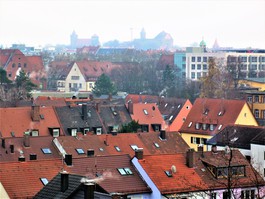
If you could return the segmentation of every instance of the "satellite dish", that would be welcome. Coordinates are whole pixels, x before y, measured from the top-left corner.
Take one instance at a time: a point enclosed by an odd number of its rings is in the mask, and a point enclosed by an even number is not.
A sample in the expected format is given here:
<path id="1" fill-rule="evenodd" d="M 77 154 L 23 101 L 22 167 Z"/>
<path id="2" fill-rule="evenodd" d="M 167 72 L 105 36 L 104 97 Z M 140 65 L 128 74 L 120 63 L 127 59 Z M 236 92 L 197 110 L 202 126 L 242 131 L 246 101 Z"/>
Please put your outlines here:
<path id="1" fill-rule="evenodd" d="M 176 171 L 176 166 L 174 165 L 172 165 L 171 168 L 172 173 L 176 173 L 177 169 Z"/>

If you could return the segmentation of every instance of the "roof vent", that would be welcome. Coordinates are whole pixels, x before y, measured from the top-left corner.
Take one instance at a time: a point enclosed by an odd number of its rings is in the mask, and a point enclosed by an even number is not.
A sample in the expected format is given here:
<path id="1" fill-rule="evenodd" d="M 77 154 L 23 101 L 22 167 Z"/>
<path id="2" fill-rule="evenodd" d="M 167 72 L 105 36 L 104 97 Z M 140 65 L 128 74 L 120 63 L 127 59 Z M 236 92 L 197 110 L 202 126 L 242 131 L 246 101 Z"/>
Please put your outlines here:
<path id="1" fill-rule="evenodd" d="M 172 165 L 171 168 L 172 173 L 176 173 L 177 172 L 176 167 L 175 165 Z"/>

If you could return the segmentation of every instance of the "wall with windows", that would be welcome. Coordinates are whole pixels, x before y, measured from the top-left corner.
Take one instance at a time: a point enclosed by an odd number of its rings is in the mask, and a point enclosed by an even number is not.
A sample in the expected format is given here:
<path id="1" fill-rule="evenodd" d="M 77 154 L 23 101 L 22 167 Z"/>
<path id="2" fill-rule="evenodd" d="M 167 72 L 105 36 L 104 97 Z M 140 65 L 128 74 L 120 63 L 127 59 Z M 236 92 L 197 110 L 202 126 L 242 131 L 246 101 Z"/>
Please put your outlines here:
<path id="1" fill-rule="evenodd" d="M 253 144 L 251 144 L 251 150 L 252 164 L 255 169 L 263 176 L 263 177 L 265 181 L 265 145 Z"/>
<path id="2" fill-rule="evenodd" d="M 65 92 L 69 92 L 73 91 L 77 92 L 78 91 L 86 91 L 86 83 L 85 79 L 78 66 L 75 62 L 67 77 L 65 81 Z"/>
<path id="3" fill-rule="evenodd" d="M 206 140 L 211 138 L 213 136 L 207 135 L 197 134 L 185 133 L 181 133 L 181 135 L 182 137 L 189 146 L 190 148 L 194 148 L 195 151 L 197 151 L 198 145 L 201 145 L 201 143 L 204 147 L 204 151 L 208 150 L 207 149 Z"/>

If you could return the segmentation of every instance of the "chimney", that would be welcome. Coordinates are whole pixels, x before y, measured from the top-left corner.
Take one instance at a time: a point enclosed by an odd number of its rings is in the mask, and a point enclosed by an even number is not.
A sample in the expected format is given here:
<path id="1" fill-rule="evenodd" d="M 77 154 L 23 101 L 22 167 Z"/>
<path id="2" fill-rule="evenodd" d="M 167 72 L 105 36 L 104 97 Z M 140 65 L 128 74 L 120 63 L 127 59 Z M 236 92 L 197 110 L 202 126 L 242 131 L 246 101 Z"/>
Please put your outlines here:
<path id="1" fill-rule="evenodd" d="M 87 157 L 94 157 L 94 149 L 88 149 L 87 152 Z"/>
<path id="2" fill-rule="evenodd" d="M 2 147 L 5 148 L 5 138 L 2 138 Z"/>
<path id="3" fill-rule="evenodd" d="M 10 152 L 13 153 L 14 153 L 14 145 L 12 145 L 14 144 L 10 145 Z"/>
<path id="4" fill-rule="evenodd" d="M 194 158 L 195 160 L 194 155 L 194 150 L 195 149 L 191 148 L 186 152 L 186 164 L 189 168 L 193 168 L 194 164 Z"/>
<path id="5" fill-rule="evenodd" d="M 128 103 L 128 110 L 130 114 L 133 114 L 133 104 L 130 100 Z"/>
<path id="6" fill-rule="evenodd" d="M 40 113 L 40 106 L 33 105 L 32 107 L 31 116 L 33 121 L 40 121 L 40 115 L 39 117 Z"/>
<path id="7" fill-rule="evenodd" d="M 216 145 L 212 145 L 212 146 L 211 150 L 213 154 L 216 154 L 217 152 L 217 146 Z"/>
<path id="8" fill-rule="evenodd" d="M 89 111 L 87 111 L 88 107 L 87 109 L 87 104 L 82 104 L 82 112 L 83 120 L 87 120 L 88 116 L 87 112 Z"/>
<path id="9" fill-rule="evenodd" d="M 203 145 L 201 144 L 197 146 L 199 147 L 197 149 L 198 153 L 202 156 L 200 157 L 204 157 L 203 150 Z"/>
<path id="10" fill-rule="evenodd" d="M 109 93 L 108 100 L 111 101 L 112 101 L 112 95 L 113 94 Z"/>
<path id="11" fill-rule="evenodd" d="M 161 130 L 160 133 L 160 138 L 163 140 L 167 139 L 166 138 L 166 131 L 165 130 Z"/>
<path id="12" fill-rule="evenodd" d="M 30 154 L 29 157 L 30 160 L 37 160 L 37 154 Z"/>
<path id="13" fill-rule="evenodd" d="M 65 162 L 67 166 L 72 166 L 72 155 L 70 154 L 65 154 Z"/>
<path id="14" fill-rule="evenodd" d="M 61 192 L 65 192 L 68 188 L 69 180 L 69 173 L 66 171 L 62 171 L 61 174 Z"/>
<path id="15" fill-rule="evenodd" d="M 96 103 L 96 110 L 99 114 L 100 112 L 100 103 L 98 103 L 100 102 Z"/>
<path id="16" fill-rule="evenodd" d="M 29 132 L 25 132 L 24 134 L 24 138 L 23 142 L 25 147 L 30 147 L 30 136 Z"/>
<path id="17" fill-rule="evenodd" d="M 22 155 L 18 157 L 18 161 L 23 162 L 25 161 L 25 157 Z"/>
<path id="18" fill-rule="evenodd" d="M 138 160 L 142 160 L 143 158 L 143 148 L 139 148 L 135 150 L 135 156 Z"/>
<path id="19" fill-rule="evenodd" d="M 84 199 L 94 199 L 95 184 L 90 182 L 85 182 L 84 185 Z"/>

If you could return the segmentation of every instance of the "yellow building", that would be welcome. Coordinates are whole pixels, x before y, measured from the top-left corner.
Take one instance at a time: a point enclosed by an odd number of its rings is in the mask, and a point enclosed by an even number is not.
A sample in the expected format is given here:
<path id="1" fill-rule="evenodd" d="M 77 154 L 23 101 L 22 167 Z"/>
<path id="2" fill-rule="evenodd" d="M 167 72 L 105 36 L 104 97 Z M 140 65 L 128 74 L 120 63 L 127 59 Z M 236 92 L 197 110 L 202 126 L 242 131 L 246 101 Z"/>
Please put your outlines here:
<path id="1" fill-rule="evenodd" d="M 197 149 L 198 145 L 204 145 L 204 150 L 206 150 L 206 143 L 207 139 L 211 138 L 215 135 L 222 130 L 229 124 L 240 124 L 258 126 L 258 124 L 255 118 L 252 113 L 250 108 L 246 101 L 242 100 L 234 100 L 216 99 L 202 98 L 198 98 L 195 102 L 186 119 L 180 130 L 182 137 L 191 148 Z"/>
<path id="2" fill-rule="evenodd" d="M 249 87 L 256 88 L 260 91 L 265 91 L 265 78 L 250 78 L 242 80 L 241 80 L 238 82 L 242 85 L 245 85 Z"/>

